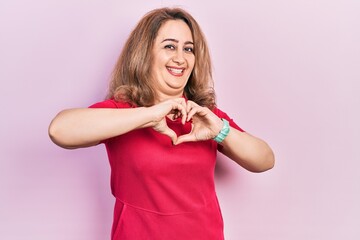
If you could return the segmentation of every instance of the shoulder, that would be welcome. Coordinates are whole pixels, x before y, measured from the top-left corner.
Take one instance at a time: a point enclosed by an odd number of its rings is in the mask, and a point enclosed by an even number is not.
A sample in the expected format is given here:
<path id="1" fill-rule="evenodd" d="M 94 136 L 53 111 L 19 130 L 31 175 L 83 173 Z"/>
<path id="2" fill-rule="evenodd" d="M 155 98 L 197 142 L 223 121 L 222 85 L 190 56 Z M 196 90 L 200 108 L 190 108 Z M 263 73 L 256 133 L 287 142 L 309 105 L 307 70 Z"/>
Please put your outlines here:
<path id="1" fill-rule="evenodd" d="M 219 109 L 216 105 L 212 111 L 220 118 L 223 118 L 228 120 L 232 120 L 228 115 L 228 114 L 220 109 Z"/>
<path id="2" fill-rule="evenodd" d="M 108 99 L 91 105 L 89 108 L 131 108 L 134 107 L 130 104 L 126 102 L 117 101 L 114 99 Z"/>
<path id="3" fill-rule="evenodd" d="M 212 111 L 220 118 L 221 118 L 225 119 L 229 121 L 230 125 L 231 126 L 238 130 L 242 132 L 243 132 L 245 131 L 236 124 L 234 120 L 230 117 L 229 116 L 228 114 L 221 110 L 217 107 L 213 107 L 215 108 Z"/>
<path id="4" fill-rule="evenodd" d="M 227 116 L 227 114 L 221 110 L 220 110 L 217 106 L 212 109 L 212 110 L 218 117 L 222 118 L 226 116 Z"/>

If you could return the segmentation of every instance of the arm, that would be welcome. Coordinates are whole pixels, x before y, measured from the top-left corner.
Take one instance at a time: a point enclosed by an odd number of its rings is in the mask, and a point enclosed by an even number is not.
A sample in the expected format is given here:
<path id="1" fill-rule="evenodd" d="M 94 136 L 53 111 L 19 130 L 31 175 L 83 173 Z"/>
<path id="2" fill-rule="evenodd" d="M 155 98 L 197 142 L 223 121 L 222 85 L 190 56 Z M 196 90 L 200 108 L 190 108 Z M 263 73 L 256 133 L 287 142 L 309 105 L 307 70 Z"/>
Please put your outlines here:
<path id="1" fill-rule="evenodd" d="M 147 108 L 122 109 L 114 109 L 102 108 L 98 109 L 86 108 L 80 108 L 76 109 L 69 109 L 61 111 L 52 121 L 49 127 L 49 135 L 52 141 L 61 147 L 70 149 L 97 145 L 102 140 L 116 136 L 140 127 L 150 121 L 151 117 L 146 109 Z"/>
<path id="2" fill-rule="evenodd" d="M 72 149 L 97 145 L 100 141 L 120 135 L 138 128 L 153 127 L 155 130 L 169 136 L 174 142 L 176 139 L 176 134 L 166 126 L 165 116 L 172 112 L 181 112 L 185 116 L 184 100 L 182 99 L 173 99 L 158 104 L 151 107 L 127 108 L 122 109 L 102 108 L 83 108 L 63 110 L 51 121 L 49 128 L 49 136 L 53 142 L 63 148 Z M 184 116 L 182 121 L 185 122 Z"/>
<path id="3" fill-rule="evenodd" d="M 246 169 L 252 172 L 262 172 L 273 168 L 275 160 L 274 155 L 272 150 L 266 142 L 245 132 L 241 132 L 234 128 L 230 127 L 230 131 L 228 135 L 221 144 L 223 147 L 222 152 L 227 156 Z"/>
<path id="4" fill-rule="evenodd" d="M 234 128 L 230 127 L 230 131 L 226 138 L 220 143 L 222 146 L 222 152 L 228 157 L 246 169 L 253 172 L 262 172 L 271 169 L 274 165 L 274 155 L 271 149 L 266 142 L 245 132 L 242 132 Z M 223 123 L 221 119 L 206 107 L 202 107 L 193 102 L 188 101 L 187 108 L 187 120 L 192 119 L 193 123 L 192 131 L 188 134 L 181 136 L 177 139 L 176 144 L 189 141 L 197 141 L 213 139 L 220 131 L 223 127 Z"/>

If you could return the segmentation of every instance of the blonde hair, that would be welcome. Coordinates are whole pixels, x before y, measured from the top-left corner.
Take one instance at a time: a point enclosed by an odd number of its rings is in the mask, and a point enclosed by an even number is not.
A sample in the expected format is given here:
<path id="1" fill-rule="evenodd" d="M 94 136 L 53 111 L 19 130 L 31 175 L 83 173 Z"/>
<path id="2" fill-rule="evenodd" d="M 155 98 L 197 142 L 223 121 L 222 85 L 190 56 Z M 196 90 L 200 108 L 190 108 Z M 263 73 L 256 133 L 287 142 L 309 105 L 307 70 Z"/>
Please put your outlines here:
<path id="1" fill-rule="evenodd" d="M 195 66 L 184 89 L 184 93 L 186 98 L 193 101 L 202 106 L 209 107 L 211 110 L 215 105 L 215 93 L 213 87 L 211 58 L 204 35 L 195 19 L 188 13 L 182 9 L 178 8 L 160 8 L 147 13 L 139 22 L 135 28 L 131 33 L 124 46 L 121 54 L 114 68 L 108 92 L 107 98 L 113 98 L 118 101 L 125 101 L 137 106 L 152 106 L 155 102 L 156 94 L 151 77 L 152 49 L 154 41 L 161 26 L 168 20 L 183 20 L 189 27 L 193 36 L 194 44 Z"/>

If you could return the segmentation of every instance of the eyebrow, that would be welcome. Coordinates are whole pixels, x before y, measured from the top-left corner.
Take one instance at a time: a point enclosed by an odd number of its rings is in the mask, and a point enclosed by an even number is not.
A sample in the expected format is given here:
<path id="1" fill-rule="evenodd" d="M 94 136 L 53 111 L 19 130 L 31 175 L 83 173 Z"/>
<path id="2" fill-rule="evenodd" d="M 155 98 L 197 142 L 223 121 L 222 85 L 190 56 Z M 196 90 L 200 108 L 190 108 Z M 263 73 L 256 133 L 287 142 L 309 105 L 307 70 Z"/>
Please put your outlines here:
<path id="1" fill-rule="evenodd" d="M 171 38 L 166 38 L 168 39 L 164 39 L 161 43 L 165 42 L 166 41 L 170 41 L 174 42 L 179 43 L 179 40 Z M 185 44 L 190 44 L 194 45 L 195 44 L 191 41 L 186 41 Z"/>

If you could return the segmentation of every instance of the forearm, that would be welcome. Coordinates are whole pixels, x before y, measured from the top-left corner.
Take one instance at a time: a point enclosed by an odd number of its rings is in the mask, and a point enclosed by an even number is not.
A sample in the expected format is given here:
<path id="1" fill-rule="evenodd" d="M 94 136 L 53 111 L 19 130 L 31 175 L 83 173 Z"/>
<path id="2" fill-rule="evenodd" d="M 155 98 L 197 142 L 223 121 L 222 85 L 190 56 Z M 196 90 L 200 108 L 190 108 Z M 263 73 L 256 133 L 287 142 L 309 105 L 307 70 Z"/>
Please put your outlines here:
<path id="1" fill-rule="evenodd" d="M 147 108 L 112 109 L 101 108 L 97 109 L 87 108 L 80 108 L 76 109 L 70 109 L 61 111 L 52 121 L 49 127 L 49 135 L 54 143 L 64 148 L 75 148 L 92 146 L 97 144 L 102 140 L 117 136 L 138 128 L 144 127 L 151 122 L 151 115 Z"/>
<path id="2" fill-rule="evenodd" d="M 272 150 L 266 142 L 245 132 L 241 132 L 233 128 L 231 128 L 228 136 L 224 140 L 221 144 L 223 147 L 223 153 L 230 158 L 246 169 L 252 172 L 262 172 L 271 169 L 274 165 L 274 154 Z"/>

